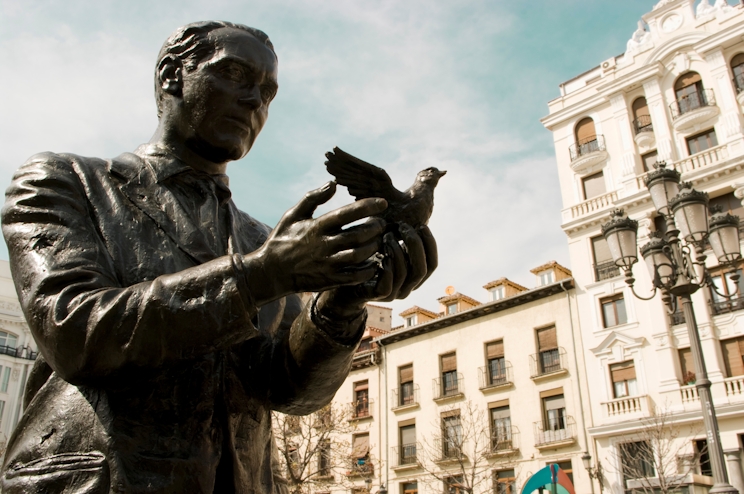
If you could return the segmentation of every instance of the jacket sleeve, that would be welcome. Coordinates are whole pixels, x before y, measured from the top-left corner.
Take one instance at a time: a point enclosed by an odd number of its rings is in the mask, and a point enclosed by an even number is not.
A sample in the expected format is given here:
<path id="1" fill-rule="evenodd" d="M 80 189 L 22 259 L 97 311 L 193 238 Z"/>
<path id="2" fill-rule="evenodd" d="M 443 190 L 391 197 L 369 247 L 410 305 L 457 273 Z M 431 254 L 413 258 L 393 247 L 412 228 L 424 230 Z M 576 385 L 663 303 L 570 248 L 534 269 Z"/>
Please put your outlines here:
<path id="1" fill-rule="evenodd" d="M 2 227 L 9 251 L 11 268 L 22 307 L 31 330 L 46 361 L 62 378 L 74 384 L 84 384 L 99 380 L 128 365 L 156 366 L 167 360 L 183 358 L 228 347 L 259 335 L 254 321 L 257 311 L 246 286 L 241 264 L 230 256 L 225 256 L 201 265 L 131 286 L 120 285 L 111 259 L 94 224 L 85 191 L 70 159 L 63 156 L 46 153 L 32 157 L 16 174 L 6 194 L 6 202 L 2 212 Z"/>

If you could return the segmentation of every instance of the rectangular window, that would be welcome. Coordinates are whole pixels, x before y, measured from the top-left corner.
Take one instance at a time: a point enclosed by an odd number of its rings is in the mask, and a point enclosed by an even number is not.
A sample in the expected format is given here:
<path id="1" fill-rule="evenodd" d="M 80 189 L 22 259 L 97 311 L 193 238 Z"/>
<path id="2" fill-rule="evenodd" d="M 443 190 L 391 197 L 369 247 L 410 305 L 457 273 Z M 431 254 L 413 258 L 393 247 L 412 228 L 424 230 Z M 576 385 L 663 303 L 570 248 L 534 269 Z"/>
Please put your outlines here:
<path id="1" fill-rule="evenodd" d="M 602 234 L 591 239 L 593 259 L 594 259 L 595 281 L 600 281 L 613 278 L 620 274 L 620 270 L 615 264 L 611 254 L 606 239 Z"/>
<path id="2" fill-rule="evenodd" d="M 539 276 L 539 285 L 542 286 L 548 285 L 554 282 L 554 274 L 552 270 L 548 271 L 546 271 L 539 273 L 538 278 Z"/>
<path id="3" fill-rule="evenodd" d="M 444 483 L 444 494 L 463 494 L 467 491 L 463 487 L 463 475 L 458 475 L 445 478 Z"/>
<path id="4" fill-rule="evenodd" d="M 410 327 L 415 325 L 416 323 L 416 315 L 412 315 L 407 317 L 406 318 L 406 327 Z"/>
<path id="5" fill-rule="evenodd" d="M 566 429 L 567 418 L 564 395 L 562 394 L 552 396 L 542 397 L 544 416 L 544 431 L 554 431 Z"/>
<path id="6" fill-rule="evenodd" d="M 706 439 L 702 439 L 693 441 L 699 474 L 712 477 L 712 468 Z"/>
<path id="7" fill-rule="evenodd" d="M 331 447 L 330 440 L 326 439 L 321 441 L 318 445 L 318 475 L 322 477 L 327 477 L 331 475 Z"/>
<path id="8" fill-rule="evenodd" d="M 2 423 L 2 421 L 4 417 L 4 415 L 5 401 L 1 400 L 0 401 L 0 426 Z"/>
<path id="9" fill-rule="evenodd" d="M 493 288 L 490 290 L 492 301 L 496 301 L 505 298 L 505 294 L 504 296 L 505 291 L 503 285 L 498 287 Z"/>
<path id="10" fill-rule="evenodd" d="M 352 439 L 352 469 L 358 472 L 371 472 L 371 466 L 369 455 L 369 433 L 355 434 Z"/>
<path id="11" fill-rule="evenodd" d="M 721 340 L 721 343 L 723 357 L 726 369 L 727 377 L 731 377 L 744 375 L 744 337 Z"/>
<path id="12" fill-rule="evenodd" d="M 401 485 L 401 494 L 418 494 L 417 481 L 412 481 L 414 482 L 403 482 Z"/>
<path id="13" fill-rule="evenodd" d="M 691 155 L 696 154 L 718 145 L 716 134 L 714 129 L 710 129 L 702 133 L 686 138 L 689 154 Z"/>
<path id="14" fill-rule="evenodd" d="M 512 432 L 510 410 L 508 402 L 506 404 L 498 403 L 493 406 L 489 409 L 491 433 L 491 451 L 500 451 L 512 449 Z"/>
<path id="15" fill-rule="evenodd" d="M 447 314 L 449 315 L 456 314 L 457 312 L 457 303 L 455 303 L 447 305 Z"/>
<path id="16" fill-rule="evenodd" d="M 582 179 L 582 184 L 584 195 L 584 199 L 588 200 L 594 197 L 600 196 L 606 192 L 605 180 L 602 171 L 588 176 Z"/>
<path id="17" fill-rule="evenodd" d="M 504 356 L 504 351 L 503 340 L 492 342 L 486 344 L 487 372 L 487 385 L 496 385 L 505 383 L 507 381 L 506 368 L 506 364 Z"/>
<path id="18" fill-rule="evenodd" d="M 655 150 L 641 156 L 641 160 L 643 164 L 644 173 L 645 172 L 653 171 L 654 169 L 653 165 L 658 161 L 658 152 Z"/>
<path id="19" fill-rule="evenodd" d="M 443 458 L 455 458 L 461 455 L 463 443 L 463 435 L 459 409 L 455 411 L 445 412 L 442 415 L 442 436 Z"/>
<path id="20" fill-rule="evenodd" d="M 741 294 L 744 294 L 744 277 L 741 269 L 734 272 L 720 273 L 711 277 L 714 286 L 709 288 L 710 290 L 712 312 L 715 315 L 732 312 L 744 309 L 744 299 Z M 731 279 L 734 274 L 739 275 L 738 285 Z"/>
<path id="21" fill-rule="evenodd" d="M 655 477 L 655 470 L 653 466 L 653 452 L 650 444 L 646 441 L 639 441 L 619 444 L 622 472 L 626 490 L 627 488 L 627 481 L 632 479 L 651 478 Z"/>
<path id="22" fill-rule="evenodd" d="M 682 385 L 690 385 L 695 384 L 696 380 L 695 368 L 691 348 L 678 349 L 678 351 L 682 381 Z"/>
<path id="23" fill-rule="evenodd" d="M 537 330 L 538 351 L 539 353 L 538 357 L 540 369 L 540 374 L 545 374 L 561 370 L 560 356 L 557 342 L 556 327 L 550 327 Z"/>
<path id="24" fill-rule="evenodd" d="M 727 212 L 740 218 L 740 220 L 744 219 L 744 207 L 739 199 L 735 197 L 733 192 L 728 193 L 714 198 L 709 199 L 709 208 L 716 205 L 721 206 L 723 212 Z"/>
<path id="25" fill-rule="evenodd" d="M 456 352 L 440 356 L 440 361 L 442 374 L 441 385 L 441 396 L 450 396 L 459 393 L 457 367 Z"/>
<path id="26" fill-rule="evenodd" d="M 367 380 L 354 383 L 354 417 L 367 417 L 370 415 L 369 402 L 369 390 L 368 381 Z"/>
<path id="27" fill-rule="evenodd" d="M 4 393 L 7 392 L 11 373 L 11 368 L 9 367 L 5 367 L 4 372 L 2 378 L 2 382 L 0 386 L 0 391 Z"/>
<path id="28" fill-rule="evenodd" d="M 399 392 L 399 401 L 398 406 L 409 405 L 415 403 L 413 376 L 413 364 L 403 366 L 399 367 L 399 381 L 400 385 Z"/>
<path id="29" fill-rule="evenodd" d="M 15 349 L 17 345 L 17 336 L 0 330 L 0 347 L 5 347 Z"/>
<path id="30" fill-rule="evenodd" d="M 508 470 L 498 470 L 493 472 L 494 490 L 495 494 L 518 494 L 515 483 L 516 481 L 515 472 L 513 468 Z"/>
<path id="31" fill-rule="evenodd" d="M 637 395 L 637 385 L 636 374 L 633 360 L 624 362 L 610 365 L 610 372 L 613 385 L 614 397 L 619 398 Z"/>
<path id="32" fill-rule="evenodd" d="M 627 322 L 627 318 L 624 301 L 624 298 L 622 294 L 619 294 L 600 299 L 600 303 L 602 311 L 603 325 L 606 329 L 607 328 L 628 323 Z"/>
<path id="33" fill-rule="evenodd" d="M 416 455 L 417 453 L 416 436 L 416 431 L 415 424 L 401 426 L 399 429 L 400 452 L 399 457 L 399 465 L 415 464 L 417 459 Z"/>

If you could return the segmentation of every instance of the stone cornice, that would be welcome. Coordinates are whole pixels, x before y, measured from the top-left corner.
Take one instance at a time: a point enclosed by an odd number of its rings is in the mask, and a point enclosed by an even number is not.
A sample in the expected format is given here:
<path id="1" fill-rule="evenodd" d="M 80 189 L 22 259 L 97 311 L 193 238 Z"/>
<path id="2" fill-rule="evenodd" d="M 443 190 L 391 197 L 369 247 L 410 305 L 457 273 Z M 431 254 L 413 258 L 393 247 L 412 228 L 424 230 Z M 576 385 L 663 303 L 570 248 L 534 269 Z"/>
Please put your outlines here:
<path id="1" fill-rule="evenodd" d="M 720 31 L 705 38 L 694 45 L 695 51 L 702 54 L 706 54 L 724 46 L 728 48 L 725 43 L 733 41 L 732 45 L 741 42 L 744 31 L 744 19 L 736 23 L 726 27 Z"/>
<path id="2" fill-rule="evenodd" d="M 663 65 L 659 62 L 644 65 L 634 70 L 621 75 L 613 80 L 602 83 L 596 88 L 604 97 L 609 99 L 612 95 L 621 91 L 627 91 L 632 85 L 633 88 L 651 78 L 660 76 L 663 70 Z"/>

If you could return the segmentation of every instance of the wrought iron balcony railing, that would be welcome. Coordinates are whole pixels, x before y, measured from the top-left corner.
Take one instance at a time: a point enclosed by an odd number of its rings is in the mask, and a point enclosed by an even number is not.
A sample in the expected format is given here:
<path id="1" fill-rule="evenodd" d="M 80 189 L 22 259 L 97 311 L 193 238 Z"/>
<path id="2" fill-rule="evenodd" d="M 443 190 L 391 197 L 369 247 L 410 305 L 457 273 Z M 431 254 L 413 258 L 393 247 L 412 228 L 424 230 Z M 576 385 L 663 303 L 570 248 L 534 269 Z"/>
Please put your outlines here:
<path id="1" fill-rule="evenodd" d="M 595 281 L 600 281 L 614 278 L 620 275 L 620 269 L 613 261 L 609 261 L 594 265 L 595 277 Z"/>
<path id="2" fill-rule="evenodd" d="M 537 422 L 534 423 L 535 441 L 537 447 L 574 440 L 575 440 L 577 435 L 577 430 L 574 418 L 565 414 L 556 418 Z"/>
<path id="3" fill-rule="evenodd" d="M 642 115 L 634 120 L 633 125 L 636 135 L 637 135 L 643 132 L 653 132 L 653 125 L 651 120 L 650 115 Z"/>
<path id="4" fill-rule="evenodd" d="M 491 435 L 491 446 L 490 444 L 491 453 L 503 453 L 511 451 L 515 451 L 519 449 L 519 429 L 515 426 L 509 425 L 502 427 L 497 426 L 492 428 Z"/>
<path id="5" fill-rule="evenodd" d="M 711 300 L 711 307 L 713 315 L 717 315 L 726 313 L 730 313 L 736 311 L 744 309 L 744 296 L 740 296 L 731 299 L 718 301 Z"/>
<path id="6" fill-rule="evenodd" d="M 570 157 L 571 161 L 574 161 L 580 157 L 595 152 L 605 150 L 605 141 L 603 135 L 595 135 L 581 140 L 569 147 Z"/>
<path id="7" fill-rule="evenodd" d="M 416 465 L 418 464 L 417 451 L 419 447 L 418 443 L 411 443 L 409 444 L 404 444 L 399 446 L 393 447 L 393 456 L 397 464 L 393 467 L 402 467 Z"/>
<path id="8" fill-rule="evenodd" d="M 21 347 L 4 346 L 0 346 L 0 354 L 2 354 L 24 359 L 31 360 L 36 360 L 38 353 L 25 346 Z"/>
<path id="9" fill-rule="evenodd" d="M 433 395 L 435 400 L 440 399 L 457 396 L 463 393 L 463 382 L 464 378 L 462 373 L 456 373 L 454 379 L 444 377 L 433 379 Z"/>
<path id="10" fill-rule="evenodd" d="M 351 411 L 351 419 L 358 419 L 371 417 L 371 406 L 375 401 L 369 399 L 352 402 L 350 405 Z"/>
<path id="11" fill-rule="evenodd" d="M 441 461 L 460 460 L 465 458 L 465 454 L 463 450 L 462 438 L 439 438 L 434 441 L 434 447 L 438 455 L 437 461 Z"/>
<path id="12" fill-rule="evenodd" d="M 669 106 L 673 120 L 689 112 L 709 106 L 715 106 L 716 104 L 713 92 L 711 89 L 701 89 L 689 94 L 678 99 L 670 104 Z"/>
<path id="13" fill-rule="evenodd" d="M 411 383 L 411 386 L 406 386 L 407 382 L 399 387 L 391 390 L 392 400 L 392 409 L 394 410 L 398 408 L 415 405 L 419 403 L 419 385 Z"/>
<path id="14" fill-rule="evenodd" d="M 499 358 L 500 362 L 493 362 L 488 365 L 479 368 L 479 389 L 483 390 L 489 388 L 507 385 L 513 382 L 512 371 L 512 366 L 510 362 Z"/>
<path id="15" fill-rule="evenodd" d="M 536 354 L 530 355 L 530 362 L 531 378 L 538 377 L 567 370 L 566 359 L 566 351 L 561 347 L 548 350 L 544 350 Z"/>

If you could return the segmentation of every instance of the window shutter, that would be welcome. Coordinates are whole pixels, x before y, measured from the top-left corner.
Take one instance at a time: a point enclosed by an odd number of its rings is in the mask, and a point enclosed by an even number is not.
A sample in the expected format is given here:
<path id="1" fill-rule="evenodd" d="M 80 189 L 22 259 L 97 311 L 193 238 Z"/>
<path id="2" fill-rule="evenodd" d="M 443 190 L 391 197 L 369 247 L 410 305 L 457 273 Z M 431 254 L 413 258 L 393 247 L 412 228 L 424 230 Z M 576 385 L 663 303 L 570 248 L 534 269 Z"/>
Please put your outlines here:
<path id="1" fill-rule="evenodd" d="M 565 399 L 563 395 L 559 395 L 543 398 L 543 401 L 545 410 L 550 410 L 561 409 L 566 407 L 565 403 Z"/>
<path id="2" fill-rule="evenodd" d="M 636 119 L 642 116 L 649 116 L 650 114 L 648 107 L 647 102 L 645 97 L 640 97 L 635 100 L 632 105 L 633 112 Z"/>
<path id="3" fill-rule="evenodd" d="M 560 388 L 556 388 L 540 392 L 540 398 L 546 398 L 554 396 L 563 395 L 563 391 L 562 387 L 558 387 Z"/>
<path id="4" fill-rule="evenodd" d="M 738 53 L 731 61 L 731 68 L 736 67 L 742 64 L 744 64 L 744 53 Z"/>
<path id="5" fill-rule="evenodd" d="M 368 381 L 362 381 L 354 384 L 354 392 L 359 391 L 368 390 Z"/>
<path id="6" fill-rule="evenodd" d="M 506 400 L 501 400 L 493 402 L 488 403 L 488 408 L 491 409 L 504 407 L 508 407 L 509 403 L 509 399 L 504 399 Z"/>
<path id="7" fill-rule="evenodd" d="M 742 354 L 744 339 L 738 338 L 721 341 L 724 359 L 726 366 L 727 376 L 730 377 L 744 375 L 744 363 L 742 358 Z"/>
<path id="8" fill-rule="evenodd" d="M 486 353 L 487 359 L 499 358 L 504 356 L 503 340 L 499 340 L 501 341 L 491 342 L 486 344 Z"/>
<path id="9" fill-rule="evenodd" d="M 674 86 L 676 90 L 681 89 L 694 84 L 701 81 L 701 76 L 696 72 L 688 72 L 680 77 L 676 82 Z"/>
<path id="10" fill-rule="evenodd" d="M 601 171 L 597 173 L 589 176 L 582 179 L 582 183 L 584 191 L 584 197 L 586 200 L 603 194 L 606 192 L 606 188 L 603 173 Z"/>
<path id="11" fill-rule="evenodd" d="M 540 351 L 558 348 L 557 341 L 556 328 L 554 327 L 547 328 L 541 329 L 537 331 L 538 347 Z"/>
<path id="12" fill-rule="evenodd" d="M 441 368 L 442 372 L 456 371 L 457 367 L 456 353 L 451 353 L 453 354 L 449 354 L 441 356 Z"/>
<path id="13" fill-rule="evenodd" d="M 610 252 L 608 244 L 604 236 L 598 236 L 591 239 L 595 265 L 596 264 L 600 264 L 614 260 Z"/>
<path id="14" fill-rule="evenodd" d="M 400 430 L 401 445 L 407 445 L 412 444 L 416 442 L 416 436 L 415 425 L 408 425 L 410 426 L 401 427 Z"/>
<path id="15" fill-rule="evenodd" d="M 686 348 L 684 349 L 680 349 L 679 352 L 681 371 L 683 379 L 684 379 L 688 372 L 695 374 L 695 367 L 692 355 L 692 352 L 690 348 Z"/>
<path id="16" fill-rule="evenodd" d="M 594 121 L 588 117 L 583 119 L 577 124 L 576 129 L 576 139 L 578 143 L 587 142 L 591 140 L 596 137 L 596 133 Z"/>
<path id="17" fill-rule="evenodd" d="M 361 458 L 367 455 L 369 448 L 369 434 L 362 434 L 354 436 L 353 441 L 353 447 L 352 456 L 355 458 Z"/>
<path id="18" fill-rule="evenodd" d="M 506 406 L 502 406 L 497 408 L 491 408 L 490 411 L 491 420 L 502 419 L 510 418 L 510 410 L 508 404 Z"/>
<path id="19" fill-rule="evenodd" d="M 413 382 L 413 365 L 408 365 L 399 368 L 399 378 L 401 384 L 411 382 Z"/>
<path id="20" fill-rule="evenodd" d="M 611 365 L 610 370 L 612 378 L 613 383 L 636 379 L 636 374 L 634 365 L 634 361 L 627 361 L 620 363 Z"/>

